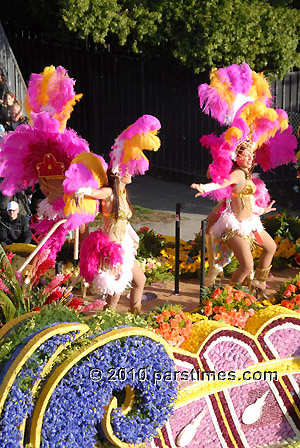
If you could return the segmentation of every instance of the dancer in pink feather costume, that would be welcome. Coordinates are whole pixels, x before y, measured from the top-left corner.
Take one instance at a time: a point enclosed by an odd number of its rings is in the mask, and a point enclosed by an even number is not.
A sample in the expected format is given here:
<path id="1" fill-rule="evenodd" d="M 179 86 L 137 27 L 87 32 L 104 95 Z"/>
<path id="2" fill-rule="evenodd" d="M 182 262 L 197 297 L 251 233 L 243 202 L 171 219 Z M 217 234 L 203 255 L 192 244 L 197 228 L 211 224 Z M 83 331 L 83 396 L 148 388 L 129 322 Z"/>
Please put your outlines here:
<path id="1" fill-rule="evenodd" d="M 239 262 L 239 267 L 233 274 L 231 279 L 232 283 L 242 283 L 248 275 L 249 276 L 253 269 L 253 259 L 251 251 L 254 242 L 259 245 L 263 249 L 256 272 L 256 280 L 255 285 L 260 295 L 264 294 L 266 284 L 266 280 L 270 271 L 272 259 L 276 249 L 276 244 L 269 234 L 263 228 L 259 215 L 276 210 L 273 206 L 275 201 L 271 201 L 266 207 L 259 207 L 255 202 L 254 195 L 257 190 L 256 186 L 252 179 L 253 159 L 253 151 L 251 145 L 247 142 L 243 141 L 237 145 L 236 152 L 236 161 L 233 165 L 232 171 L 228 179 L 221 184 L 212 183 L 204 184 L 192 184 L 190 187 L 197 190 L 196 197 L 200 196 L 206 193 L 231 186 L 232 190 L 231 198 L 227 198 L 218 218 L 212 226 L 211 233 L 227 245 L 234 254 Z"/>
<path id="2" fill-rule="evenodd" d="M 210 149 L 212 161 L 209 167 L 209 174 L 213 182 L 208 185 L 194 184 L 190 186 L 198 191 L 196 196 L 208 194 L 213 199 L 221 202 L 208 217 L 209 226 L 208 237 L 210 242 L 208 246 L 210 267 L 208 275 L 208 284 L 213 283 L 217 274 L 222 271 L 229 247 L 241 264 L 232 277 L 232 282 L 243 282 L 253 268 L 253 260 L 251 254 L 251 242 L 257 239 L 263 250 L 252 286 L 258 289 L 258 293 L 263 295 L 267 278 L 271 267 L 271 262 L 276 249 L 275 243 L 264 230 L 258 215 L 271 211 L 274 202 L 269 202 L 270 198 L 262 180 L 252 175 L 253 156 L 255 152 L 255 163 L 260 165 L 264 171 L 273 169 L 283 164 L 294 162 L 297 143 L 296 137 L 292 135 L 292 130 L 288 123 L 288 116 L 284 110 L 271 108 L 272 96 L 269 83 L 263 74 L 252 71 L 246 62 L 239 65 L 235 64 L 225 68 L 213 69 L 210 74 L 210 84 L 201 84 L 198 88 L 200 105 L 205 113 L 210 114 L 223 126 L 229 126 L 220 136 L 213 134 L 203 136 L 199 141 L 203 146 Z M 212 240 L 219 241 L 219 245 L 213 244 Z"/>
<path id="3" fill-rule="evenodd" d="M 80 207 L 86 197 L 100 200 L 104 222 L 101 230 L 91 233 L 83 242 L 80 255 L 80 273 L 93 287 L 100 294 L 106 296 L 107 305 L 115 309 L 122 294 L 128 287 L 132 286 L 130 294 L 130 311 L 140 313 L 142 295 L 145 282 L 145 276 L 135 258 L 139 242 L 138 236 L 128 221 L 132 215 L 132 208 L 127 196 L 126 186 L 131 183 L 133 174 L 143 174 L 148 169 L 149 163 L 142 151 L 143 149 L 158 150 L 160 141 L 156 134 L 160 127 L 160 123 L 155 117 L 148 115 L 143 115 L 132 125 L 122 132 L 115 142 L 110 153 L 111 160 L 107 175 L 108 183 L 101 188 L 83 186 L 77 189 L 74 196 L 76 205 Z"/>

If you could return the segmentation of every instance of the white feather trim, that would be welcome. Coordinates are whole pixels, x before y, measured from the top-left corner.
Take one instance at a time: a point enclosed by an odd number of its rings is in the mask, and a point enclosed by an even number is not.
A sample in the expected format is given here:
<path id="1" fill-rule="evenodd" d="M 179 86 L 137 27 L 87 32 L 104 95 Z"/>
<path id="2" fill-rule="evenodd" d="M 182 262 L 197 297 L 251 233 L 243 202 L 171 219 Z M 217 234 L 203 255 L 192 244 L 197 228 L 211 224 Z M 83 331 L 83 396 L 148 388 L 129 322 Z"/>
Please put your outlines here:
<path id="1" fill-rule="evenodd" d="M 112 148 L 114 148 L 113 149 L 110 154 L 110 158 L 113 159 L 112 162 L 112 167 L 111 167 L 113 174 L 117 174 L 119 170 L 119 167 L 121 162 L 124 149 L 124 140 L 117 138 Z"/>
<path id="2" fill-rule="evenodd" d="M 49 219 L 49 220 L 53 220 L 59 218 L 65 218 L 65 215 L 62 209 L 58 211 L 54 209 L 51 203 L 49 203 L 48 198 L 44 198 L 39 204 L 37 210 L 39 216 L 42 216 Z"/>
<path id="3" fill-rule="evenodd" d="M 246 237 L 251 235 L 252 232 L 257 232 L 259 233 L 263 231 L 263 226 L 260 219 L 257 215 L 252 215 L 252 217 L 242 221 L 238 221 L 233 212 L 231 208 L 230 200 L 227 200 L 226 203 L 227 207 L 221 214 L 217 222 L 213 227 L 212 232 L 216 235 L 220 235 L 229 230 L 236 231 L 241 235 Z"/>
<path id="4" fill-rule="evenodd" d="M 234 119 L 237 112 L 242 106 L 248 102 L 254 103 L 254 99 L 250 96 L 246 96 L 240 93 L 238 93 L 235 98 L 234 102 L 231 104 L 224 121 L 224 124 L 229 125 L 231 125 Z"/>

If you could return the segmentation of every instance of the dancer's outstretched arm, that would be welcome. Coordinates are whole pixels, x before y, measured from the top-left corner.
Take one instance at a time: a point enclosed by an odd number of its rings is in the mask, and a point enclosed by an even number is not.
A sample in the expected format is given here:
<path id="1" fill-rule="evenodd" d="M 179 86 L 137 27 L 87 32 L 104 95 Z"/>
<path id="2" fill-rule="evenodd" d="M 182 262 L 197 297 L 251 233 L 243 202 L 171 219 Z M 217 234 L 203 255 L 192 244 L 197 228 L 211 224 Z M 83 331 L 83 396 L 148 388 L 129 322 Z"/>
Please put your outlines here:
<path id="1" fill-rule="evenodd" d="M 241 170 L 234 170 L 230 175 L 229 179 L 224 181 L 222 184 L 215 183 L 213 182 L 205 184 L 199 184 L 193 183 L 190 187 L 198 191 L 199 192 L 195 194 L 195 198 L 209 192 L 212 191 L 224 188 L 230 185 L 237 184 L 244 180 L 245 179 L 245 175 L 243 171 Z"/>

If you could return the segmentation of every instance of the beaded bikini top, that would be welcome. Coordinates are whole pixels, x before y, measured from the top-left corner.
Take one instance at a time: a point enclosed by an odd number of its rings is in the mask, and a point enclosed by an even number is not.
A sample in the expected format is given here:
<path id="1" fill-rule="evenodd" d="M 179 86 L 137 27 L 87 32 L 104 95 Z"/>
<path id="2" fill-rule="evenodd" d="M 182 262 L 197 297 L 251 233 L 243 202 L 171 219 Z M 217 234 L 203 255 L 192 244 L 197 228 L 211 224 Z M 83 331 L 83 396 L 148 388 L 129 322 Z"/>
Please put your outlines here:
<path id="1" fill-rule="evenodd" d="M 237 197 L 241 198 L 242 206 L 243 209 L 252 209 L 253 207 L 254 199 L 253 197 L 256 191 L 256 187 L 252 180 L 250 179 L 245 179 L 245 185 L 242 191 L 238 193 L 232 192 L 232 196 L 233 198 L 237 198 Z"/>

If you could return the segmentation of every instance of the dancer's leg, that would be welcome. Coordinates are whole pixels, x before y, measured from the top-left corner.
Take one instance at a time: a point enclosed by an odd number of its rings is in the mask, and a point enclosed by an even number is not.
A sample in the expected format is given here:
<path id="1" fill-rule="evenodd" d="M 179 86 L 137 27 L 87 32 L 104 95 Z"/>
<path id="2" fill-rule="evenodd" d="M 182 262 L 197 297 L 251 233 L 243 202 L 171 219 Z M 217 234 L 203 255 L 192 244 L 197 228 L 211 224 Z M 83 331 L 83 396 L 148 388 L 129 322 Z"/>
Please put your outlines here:
<path id="1" fill-rule="evenodd" d="M 140 311 L 141 305 L 142 296 L 146 278 L 141 268 L 136 260 L 135 259 L 134 264 L 132 271 L 133 274 L 132 287 L 130 294 L 130 309 L 131 311 L 135 310 Z"/>
<path id="2" fill-rule="evenodd" d="M 237 235 L 235 235 L 228 241 L 228 245 L 233 252 L 235 256 L 239 262 L 239 266 L 232 276 L 231 281 L 234 283 L 240 282 L 241 284 L 245 278 L 250 274 L 253 269 L 253 259 L 249 242 L 241 237 Z"/>
<path id="3" fill-rule="evenodd" d="M 87 225 L 84 224 L 79 227 L 79 245 L 81 246 L 82 243 L 89 234 L 88 225 Z"/>
<path id="4" fill-rule="evenodd" d="M 109 296 L 108 296 L 106 300 L 107 304 L 108 305 L 105 305 L 104 309 L 107 309 L 109 307 L 116 309 L 118 303 L 120 298 L 120 294 L 115 294 L 117 295 Z"/>
<path id="5" fill-rule="evenodd" d="M 255 278 L 252 283 L 253 287 L 253 290 L 256 290 L 256 294 L 257 298 L 266 298 L 265 290 L 266 288 L 266 283 L 271 267 L 271 263 L 276 250 L 276 243 L 268 233 L 264 229 L 260 234 L 262 241 L 262 246 L 263 250 L 259 260 L 258 266 L 255 272 Z"/>
<path id="6" fill-rule="evenodd" d="M 263 242 L 262 246 L 263 250 L 259 260 L 259 265 L 257 266 L 261 269 L 265 269 L 270 267 L 271 263 L 277 247 L 275 242 L 269 234 L 264 230 L 260 233 L 260 236 Z"/>

